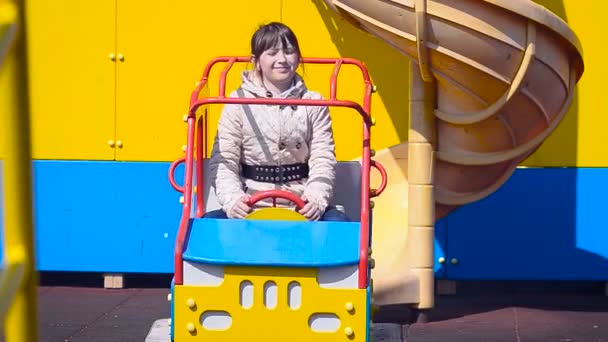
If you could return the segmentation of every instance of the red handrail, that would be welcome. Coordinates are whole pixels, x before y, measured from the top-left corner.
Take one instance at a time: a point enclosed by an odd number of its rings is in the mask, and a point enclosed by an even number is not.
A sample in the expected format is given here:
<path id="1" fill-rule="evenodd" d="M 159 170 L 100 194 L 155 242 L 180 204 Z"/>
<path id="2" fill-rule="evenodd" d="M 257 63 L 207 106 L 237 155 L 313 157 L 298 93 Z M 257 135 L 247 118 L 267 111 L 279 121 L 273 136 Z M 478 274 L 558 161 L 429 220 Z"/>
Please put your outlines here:
<path id="1" fill-rule="evenodd" d="M 186 157 L 181 157 L 176 160 L 170 164 L 169 171 L 168 170 L 169 175 L 168 176 L 170 184 L 175 190 L 181 193 L 185 192 L 183 186 L 178 185 L 176 181 L 175 180 L 175 170 L 179 164 L 184 163 L 186 159 Z"/>
<path id="2" fill-rule="evenodd" d="M 197 144 L 196 149 L 197 155 L 196 160 L 198 166 L 196 170 L 196 182 L 197 186 L 196 197 L 196 217 L 202 217 L 204 214 L 204 189 L 203 185 L 204 173 L 204 168 L 203 161 L 206 154 L 206 142 L 204 138 L 205 136 L 207 119 L 202 115 L 197 122 Z"/>
<path id="3" fill-rule="evenodd" d="M 176 239 L 176 243 L 174 253 L 174 264 L 175 284 L 179 285 L 183 284 L 183 252 L 185 248 L 186 239 L 189 234 L 191 224 L 192 210 L 192 184 L 194 151 L 195 131 L 196 122 L 194 117 L 189 116 L 187 120 L 188 128 L 187 138 L 185 174 L 184 189 L 184 201 L 182 215 Z M 197 186 L 201 187 L 201 183 Z"/>
<path id="4" fill-rule="evenodd" d="M 377 189 L 370 191 L 370 197 L 376 197 L 380 195 L 385 189 L 387 184 L 387 173 L 385 169 L 378 161 L 372 160 L 371 161 L 371 166 L 375 168 L 380 172 L 381 176 L 381 183 L 379 187 Z"/>
<path id="5" fill-rule="evenodd" d="M 366 125 L 370 126 L 372 125 L 370 116 L 365 111 L 358 103 L 347 100 L 325 100 L 303 99 L 264 98 L 260 98 L 214 97 L 208 97 L 199 100 L 191 107 L 189 115 L 194 116 L 199 107 L 211 104 L 236 104 L 259 105 L 282 105 L 289 106 L 293 105 L 300 106 L 318 106 L 341 107 L 345 107 L 355 109 L 360 114 Z"/>
<path id="6" fill-rule="evenodd" d="M 251 61 L 250 57 L 236 57 L 217 57 L 210 61 L 205 68 L 201 80 L 197 85 L 190 98 L 190 109 L 188 113 L 188 141 L 185 160 L 186 168 L 184 186 L 184 206 L 176 241 L 174 254 L 175 258 L 174 270 L 175 274 L 174 282 L 178 285 L 183 283 L 183 254 L 193 215 L 192 210 L 192 182 L 195 133 L 198 129 L 197 172 L 197 186 L 196 217 L 200 217 L 203 213 L 202 200 L 198 198 L 203 196 L 202 172 L 203 162 L 202 157 L 207 151 L 200 147 L 206 139 L 206 110 L 201 116 L 197 125 L 196 120 L 196 111 L 202 106 L 214 104 L 284 105 L 342 107 L 355 109 L 361 116 L 363 123 L 363 137 L 361 171 L 360 222 L 361 228 L 360 232 L 359 261 L 358 269 L 359 273 L 358 286 L 363 289 L 368 286 L 368 251 L 370 243 L 369 211 L 371 194 L 369 186 L 370 182 L 371 156 L 371 130 L 372 122 L 370 114 L 373 86 L 367 69 L 363 63 L 351 58 L 304 58 L 302 62 L 310 64 L 331 64 L 335 65 L 330 81 L 330 91 L 331 95 L 329 100 L 263 98 L 237 98 L 225 97 L 226 79 L 228 72 L 235 63 L 246 63 Z M 355 65 L 360 69 L 365 83 L 363 108 L 357 102 L 336 99 L 338 75 L 342 64 Z M 219 97 L 206 97 L 199 99 L 201 92 L 207 87 L 210 73 L 214 65 L 221 62 L 227 63 L 220 76 L 219 91 Z M 204 128 L 200 123 L 200 119 L 205 121 Z M 374 195 L 379 195 L 378 189 Z"/>
<path id="7" fill-rule="evenodd" d="M 226 66 L 222 72 L 220 77 L 219 90 L 219 97 L 225 97 L 226 80 L 228 72 L 232 67 L 236 61 L 237 57 L 231 57 L 228 62 Z"/>
<path id="8" fill-rule="evenodd" d="M 337 78 L 342 65 L 342 61 L 338 60 L 335 65 L 330 81 L 330 100 L 336 100 L 337 92 Z"/>
<path id="9" fill-rule="evenodd" d="M 200 80 L 191 95 L 190 104 L 191 105 L 197 101 L 202 90 L 207 86 L 207 82 L 212 69 L 217 63 L 228 62 L 233 61 L 233 63 L 247 63 L 251 62 L 251 57 L 247 56 L 233 57 L 235 56 L 222 56 L 212 59 L 206 66 Z M 363 63 L 355 59 L 349 58 L 303 58 L 301 63 L 308 64 L 335 64 L 339 62 L 342 64 L 353 65 L 358 67 L 362 73 L 363 78 L 366 85 L 370 86 L 369 91 L 372 89 L 372 85 L 368 70 Z M 227 73 L 220 77 L 220 87 L 224 86 L 224 95 L 225 93 L 226 77 Z M 364 103 L 365 101 L 365 97 L 368 92 L 367 86 L 364 92 Z M 218 93 L 222 94 L 221 87 Z M 337 81 L 337 75 L 336 77 L 336 83 Z"/>

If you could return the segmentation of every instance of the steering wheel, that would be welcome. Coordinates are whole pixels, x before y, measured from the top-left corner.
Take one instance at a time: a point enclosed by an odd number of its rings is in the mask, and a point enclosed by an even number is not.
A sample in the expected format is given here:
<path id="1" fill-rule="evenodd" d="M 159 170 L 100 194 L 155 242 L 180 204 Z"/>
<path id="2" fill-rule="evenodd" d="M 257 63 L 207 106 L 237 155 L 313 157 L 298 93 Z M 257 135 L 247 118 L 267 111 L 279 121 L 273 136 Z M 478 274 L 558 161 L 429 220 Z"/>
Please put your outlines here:
<path id="1" fill-rule="evenodd" d="M 251 207 L 256 203 L 264 199 L 269 198 L 273 198 L 273 207 L 276 207 L 276 199 L 279 198 L 288 200 L 296 205 L 296 208 L 299 210 L 303 208 L 306 203 L 301 198 L 294 194 L 290 192 L 281 190 L 269 190 L 265 191 L 261 191 L 251 196 L 247 204 Z"/>
<path id="2" fill-rule="evenodd" d="M 268 190 L 266 191 L 261 191 L 250 197 L 247 203 L 250 207 L 251 206 L 260 201 L 267 198 L 273 198 L 273 207 L 257 210 L 251 213 L 246 217 L 247 219 L 293 221 L 306 221 L 307 219 L 296 211 L 286 208 L 276 208 L 276 198 L 285 199 L 295 204 L 298 211 L 299 210 L 304 207 L 305 203 L 299 196 L 289 192 L 281 190 Z"/>

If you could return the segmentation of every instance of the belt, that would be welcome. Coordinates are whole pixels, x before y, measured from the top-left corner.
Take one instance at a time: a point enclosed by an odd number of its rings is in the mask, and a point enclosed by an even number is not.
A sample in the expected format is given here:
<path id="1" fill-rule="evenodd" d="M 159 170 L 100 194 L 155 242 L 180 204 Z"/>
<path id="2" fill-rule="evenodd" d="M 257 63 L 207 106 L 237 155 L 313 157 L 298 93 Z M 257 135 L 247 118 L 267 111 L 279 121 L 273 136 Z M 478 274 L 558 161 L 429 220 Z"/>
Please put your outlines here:
<path id="1" fill-rule="evenodd" d="M 308 165 L 305 163 L 294 164 L 277 166 L 251 165 L 241 164 L 243 177 L 261 182 L 281 183 L 303 179 L 308 177 L 309 169 Z"/>

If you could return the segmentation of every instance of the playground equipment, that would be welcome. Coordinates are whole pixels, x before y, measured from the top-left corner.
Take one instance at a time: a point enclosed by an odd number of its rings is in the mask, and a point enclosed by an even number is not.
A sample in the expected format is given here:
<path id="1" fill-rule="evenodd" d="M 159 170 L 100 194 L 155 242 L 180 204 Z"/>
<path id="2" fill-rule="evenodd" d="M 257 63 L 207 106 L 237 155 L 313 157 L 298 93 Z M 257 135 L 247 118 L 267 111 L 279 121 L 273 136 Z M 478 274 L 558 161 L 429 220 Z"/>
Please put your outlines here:
<path id="1" fill-rule="evenodd" d="M 31 178 L 31 168 L 29 118 L 27 102 L 27 84 L 25 44 L 21 2 L 0 2 L 0 82 L 5 82 L 13 90 L 8 98 L 3 98 L 0 113 L 6 113 L 0 117 L 0 127 L 2 127 L 0 146 L 6 146 L 4 157 L 0 162 L 0 229 L 4 229 L 2 266 L 0 276 L 0 319 L 4 324 L 5 337 L 8 342 L 21 341 L 37 341 L 37 325 L 30 322 L 36 322 L 36 275 L 34 271 Z"/>
<path id="2" fill-rule="evenodd" d="M 387 185 L 386 173 L 380 164 L 371 159 L 371 129 L 374 121 L 370 114 L 371 96 L 373 89 L 367 69 L 360 61 L 344 58 L 336 59 L 304 58 L 303 64 L 334 64 L 330 80 L 330 96 L 328 100 L 226 97 L 226 76 L 235 63 L 248 63 L 250 57 L 219 57 L 209 62 L 190 100 L 186 155 L 173 163 L 169 172 L 169 180 L 173 187 L 184 194 L 184 206 L 175 248 L 175 273 L 171 295 L 171 338 L 176 341 L 210 340 L 215 341 L 231 341 L 241 339 L 312 341 L 369 340 L 372 284 L 370 274 L 374 264 L 369 247 L 371 240 L 371 216 L 370 199 L 379 196 Z M 331 106 L 352 108 L 361 116 L 363 124 L 362 162 L 339 162 L 337 168 L 337 182 L 333 204 L 342 206 L 354 222 L 309 222 L 296 212 L 289 209 L 272 207 L 257 210 L 243 220 L 212 219 L 202 218 L 204 212 L 219 208 L 205 171 L 206 166 L 207 108 L 212 104 Z M 363 104 L 336 99 L 338 75 L 343 65 L 354 65 L 360 69 L 365 85 Z M 250 201 L 251 205 L 266 198 L 282 198 L 293 202 L 299 209 L 305 203 L 294 194 L 276 190 L 254 194 Z M 218 97 L 208 97 L 209 77 L 212 67 L 219 63 L 227 63 L 220 75 Z M 378 189 L 370 190 L 370 168 L 378 169 L 382 179 Z M 174 180 L 176 166 L 185 162 L 185 181 L 182 187 Z"/>
<path id="3" fill-rule="evenodd" d="M 409 142 L 377 152 L 375 157 L 385 165 L 390 183 L 384 196 L 376 201 L 373 247 L 377 266 L 371 275 L 375 282 L 373 297 L 377 304 L 404 303 L 420 310 L 432 308 L 434 304 L 433 246 L 435 221 L 459 206 L 479 200 L 494 192 L 507 180 L 519 163 L 532 154 L 560 123 L 570 107 L 575 87 L 583 72 L 580 44 L 574 34 L 563 21 L 540 6 L 528 1 L 436 1 L 324 0 L 329 7 L 358 27 L 377 36 L 412 59 L 410 95 L 410 127 Z M 365 229 L 364 207 L 368 202 L 365 197 L 370 154 L 364 150 L 362 156 L 361 229 Z M 176 252 L 176 278 L 184 276 L 178 268 L 184 265 L 180 238 Z M 193 171 L 186 167 L 186 184 L 184 188 L 186 205 L 192 201 L 188 183 Z M 188 146 L 193 146 L 195 117 L 190 116 Z M 189 208 L 185 208 L 182 226 L 190 226 Z M 359 277 L 364 273 L 364 254 L 360 254 Z M 232 99 L 228 101 L 211 100 L 203 103 L 243 103 Z M 186 330 L 191 334 L 198 331 L 198 326 L 188 326 Z M 221 242 L 211 236 L 206 236 L 206 241 Z M 366 283 L 360 278 L 359 288 L 363 289 Z M 347 336 L 351 336 L 353 326 L 348 326 Z M 331 100 L 335 100 L 335 90 L 332 86 Z M 287 328 L 296 322 L 284 321 Z M 274 273 L 261 273 L 264 278 Z M 280 334 L 288 334 L 288 330 L 280 330 Z M 176 283 L 175 291 L 183 284 Z M 242 275 L 247 273 L 230 270 Z"/>
<path id="4" fill-rule="evenodd" d="M 411 59 L 410 114 L 409 142 L 378 151 L 376 157 L 386 168 L 391 182 L 383 197 L 376 201 L 373 249 L 377 266 L 372 273 L 375 283 L 374 297 L 378 304 L 393 303 L 407 303 L 418 309 L 432 309 L 434 296 L 433 249 L 435 221 L 457 207 L 482 199 L 497 190 L 510 176 L 518 164 L 534 152 L 560 123 L 570 107 L 576 84 L 583 72 L 580 43 L 566 23 L 543 7 L 527 0 L 408 0 L 324 0 L 327 6 L 358 28 L 378 37 Z"/>

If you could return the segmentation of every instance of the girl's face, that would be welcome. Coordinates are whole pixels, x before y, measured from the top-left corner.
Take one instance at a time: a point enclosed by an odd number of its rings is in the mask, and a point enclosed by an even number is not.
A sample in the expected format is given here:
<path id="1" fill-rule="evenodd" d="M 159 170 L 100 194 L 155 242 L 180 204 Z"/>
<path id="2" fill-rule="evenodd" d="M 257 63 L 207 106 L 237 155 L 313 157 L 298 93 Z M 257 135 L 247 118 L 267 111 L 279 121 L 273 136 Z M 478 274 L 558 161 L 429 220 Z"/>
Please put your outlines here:
<path id="1" fill-rule="evenodd" d="M 280 42 L 278 46 L 265 50 L 260 56 L 256 64 L 258 70 L 265 81 L 277 85 L 287 86 L 291 83 L 299 64 L 300 57 L 294 47 L 290 45 L 284 46 Z"/>

